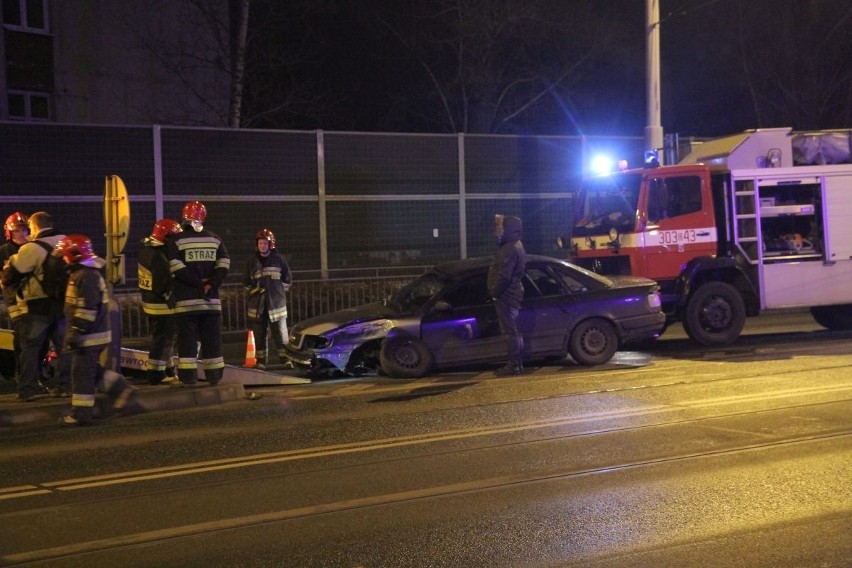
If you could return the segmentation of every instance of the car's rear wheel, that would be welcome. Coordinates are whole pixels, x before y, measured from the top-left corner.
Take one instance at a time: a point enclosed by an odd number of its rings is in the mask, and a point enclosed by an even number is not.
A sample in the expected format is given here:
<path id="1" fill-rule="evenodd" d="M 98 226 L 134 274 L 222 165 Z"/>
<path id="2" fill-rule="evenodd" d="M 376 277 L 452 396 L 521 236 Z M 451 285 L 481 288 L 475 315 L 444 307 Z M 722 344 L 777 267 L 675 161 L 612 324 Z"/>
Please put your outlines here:
<path id="1" fill-rule="evenodd" d="M 386 339 L 383 343 L 380 354 L 380 361 L 382 369 L 388 376 L 400 378 L 415 378 L 422 377 L 430 371 L 434 364 L 434 358 L 427 346 L 415 338 L 401 336 Z"/>
<path id="2" fill-rule="evenodd" d="M 810 307 L 810 312 L 818 324 L 830 330 L 848 330 L 852 329 L 852 305 L 847 304 L 845 305 L 821 306 Z"/>
<path id="3" fill-rule="evenodd" d="M 616 332 L 612 324 L 602 318 L 593 318 L 584 321 L 577 325 L 573 331 L 569 340 L 569 353 L 578 364 L 590 366 L 603 364 L 609 361 L 618 349 L 619 344 Z"/>

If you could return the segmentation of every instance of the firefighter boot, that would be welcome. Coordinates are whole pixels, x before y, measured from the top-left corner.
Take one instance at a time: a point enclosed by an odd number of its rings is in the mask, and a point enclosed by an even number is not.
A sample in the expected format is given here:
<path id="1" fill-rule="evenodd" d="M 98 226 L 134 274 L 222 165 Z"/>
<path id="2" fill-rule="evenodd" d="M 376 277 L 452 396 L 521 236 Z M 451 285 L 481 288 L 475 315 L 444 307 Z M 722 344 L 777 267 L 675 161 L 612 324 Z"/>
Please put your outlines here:
<path id="1" fill-rule="evenodd" d="M 58 422 L 59 426 L 67 427 L 82 426 L 91 424 L 93 417 L 93 409 L 90 407 L 86 407 L 72 406 L 70 410 L 62 414 Z"/>
<path id="2" fill-rule="evenodd" d="M 211 386 L 215 386 L 222 380 L 223 376 L 223 369 L 209 369 L 205 370 L 205 377 L 207 381 Z"/>

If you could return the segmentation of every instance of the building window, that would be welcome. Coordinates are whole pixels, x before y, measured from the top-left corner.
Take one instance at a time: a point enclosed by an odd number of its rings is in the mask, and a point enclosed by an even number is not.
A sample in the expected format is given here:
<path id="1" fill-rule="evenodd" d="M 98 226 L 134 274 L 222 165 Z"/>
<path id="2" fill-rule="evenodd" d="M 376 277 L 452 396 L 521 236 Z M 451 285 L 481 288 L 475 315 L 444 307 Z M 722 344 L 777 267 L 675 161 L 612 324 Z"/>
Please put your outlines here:
<path id="1" fill-rule="evenodd" d="M 3 22 L 7 27 L 11 27 L 22 30 L 37 32 L 48 32 L 48 21 L 46 5 L 46 0 L 3 0 Z"/>
<path id="2" fill-rule="evenodd" d="M 9 119 L 13 120 L 36 121 L 50 121 L 50 96 L 46 94 L 29 92 L 10 91 L 7 98 Z"/>

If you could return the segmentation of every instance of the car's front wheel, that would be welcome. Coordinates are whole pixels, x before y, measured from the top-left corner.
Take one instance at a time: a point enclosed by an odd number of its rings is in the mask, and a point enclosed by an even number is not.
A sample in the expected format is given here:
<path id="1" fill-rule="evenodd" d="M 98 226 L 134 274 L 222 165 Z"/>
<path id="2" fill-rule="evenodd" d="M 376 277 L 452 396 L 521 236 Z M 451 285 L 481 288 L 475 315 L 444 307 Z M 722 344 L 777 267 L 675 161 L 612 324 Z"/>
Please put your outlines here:
<path id="1" fill-rule="evenodd" d="M 430 371 L 434 364 L 434 358 L 427 346 L 415 338 L 401 336 L 386 339 L 383 343 L 380 353 L 380 361 L 382 369 L 388 376 L 400 378 L 415 378 L 422 377 Z"/>
<path id="2" fill-rule="evenodd" d="M 610 360 L 616 352 L 619 346 L 618 337 L 614 328 L 608 321 L 600 318 L 593 318 L 581 322 L 573 331 L 569 340 L 569 353 L 577 363 L 588 366 L 604 364 Z"/>

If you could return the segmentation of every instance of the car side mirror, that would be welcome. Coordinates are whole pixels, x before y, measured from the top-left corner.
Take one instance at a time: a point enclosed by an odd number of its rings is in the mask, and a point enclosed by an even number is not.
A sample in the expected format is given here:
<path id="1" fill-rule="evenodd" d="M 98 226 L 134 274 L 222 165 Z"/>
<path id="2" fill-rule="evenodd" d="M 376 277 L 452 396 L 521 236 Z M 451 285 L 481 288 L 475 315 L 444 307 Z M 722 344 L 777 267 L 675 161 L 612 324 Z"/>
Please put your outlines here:
<path id="1" fill-rule="evenodd" d="M 448 311 L 452 309 L 452 305 L 447 302 L 442 300 L 440 300 L 435 303 L 433 310 L 438 311 Z"/>

